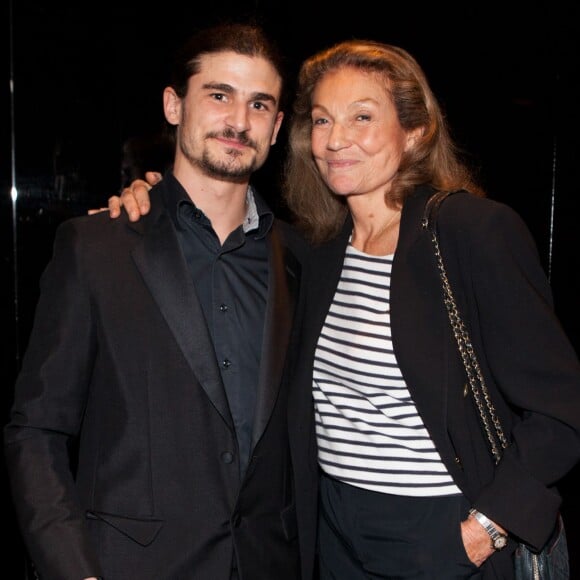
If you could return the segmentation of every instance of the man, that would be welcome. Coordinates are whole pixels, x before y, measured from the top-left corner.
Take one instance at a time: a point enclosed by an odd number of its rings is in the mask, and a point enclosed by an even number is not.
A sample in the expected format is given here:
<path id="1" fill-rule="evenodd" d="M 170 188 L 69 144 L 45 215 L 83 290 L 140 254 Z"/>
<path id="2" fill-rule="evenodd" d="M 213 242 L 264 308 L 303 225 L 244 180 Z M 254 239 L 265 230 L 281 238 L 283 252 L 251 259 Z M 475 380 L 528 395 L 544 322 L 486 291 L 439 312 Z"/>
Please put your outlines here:
<path id="1" fill-rule="evenodd" d="M 250 177 L 265 161 L 282 125 L 283 74 L 276 52 L 258 28 L 241 25 L 227 25 L 199 32 L 178 54 L 171 83 L 163 92 L 165 119 L 177 130 L 173 168 L 151 192 L 151 211 L 136 224 L 125 217 L 112 221 L 107 214 L 75 218 L 62 224 L 56 235 L 53 257 L 43 276 L 35 321 L 15 392 L 15 401 L 5 433 L 6 454 L 14 501 L 23 536 L 34 564 L 42 580 L 221 580 L 293 580 L 313 576 L 314 531 L 311 518 L 299 537 L 288 429 L 300 437 L 300 429 L 287 423 L 288 396 L 284 370 L 292 353 L 292 327 L 301 290 L 302 243 L 287 225 L 278 222 L 250 183 Z"/>

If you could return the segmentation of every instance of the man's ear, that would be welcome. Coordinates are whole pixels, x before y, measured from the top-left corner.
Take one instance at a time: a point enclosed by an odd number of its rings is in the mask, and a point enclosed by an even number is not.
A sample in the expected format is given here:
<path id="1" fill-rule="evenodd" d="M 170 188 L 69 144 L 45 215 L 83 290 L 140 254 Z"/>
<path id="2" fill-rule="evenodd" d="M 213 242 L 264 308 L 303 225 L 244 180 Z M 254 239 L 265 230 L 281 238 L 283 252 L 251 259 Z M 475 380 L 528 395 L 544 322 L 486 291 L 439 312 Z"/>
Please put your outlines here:
<path id="1" fill-rule="evenodd" d="M 181 100 L 175 92 L 175 90 L 171 87 L 165 87 L 163 94 L 163 100 L 165 119 L 172 125 L 179 125 L 181 118 Z"/>
<path id="2" fill-rule="evenodd" d="M 274 145 L 276 143 L 278 134 L 281 127 L 284 116 L 284 114 L 282 111 L 278 111 L 275 122 L 271 140 L 270 145 Z"/>

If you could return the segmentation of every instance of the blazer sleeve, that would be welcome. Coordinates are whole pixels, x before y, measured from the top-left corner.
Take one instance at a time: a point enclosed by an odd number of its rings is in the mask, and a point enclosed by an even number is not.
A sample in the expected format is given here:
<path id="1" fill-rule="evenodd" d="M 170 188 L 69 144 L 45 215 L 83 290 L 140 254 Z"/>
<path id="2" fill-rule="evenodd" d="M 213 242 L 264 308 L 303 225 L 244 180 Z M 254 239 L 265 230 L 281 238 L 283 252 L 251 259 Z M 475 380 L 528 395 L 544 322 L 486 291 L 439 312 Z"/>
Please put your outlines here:
<path id="1" fill-rule="evenodd" d="M 481 357 L 493 401 L 501 412 L 502 398 L 509 404 L 508 426 L 511 443 L 504 453 L 491 482 L 482 489 L 473 504 L 481 511 L 536 548 L 540 548 L 550 536 L 562 500 L 554 486 L 580 459 L 580 362 L 555 313 L 550 286 L 541 263 L 535 243 L 526 225 L 517 213 L 505 205 L 494 202 L 483 201 L 489 208 L 482 208 L 470 230 L 474 231 L 464 255 L 470 263 L 469 319 L 473 326 L 475 350 Z"/>
<path id="2" fill-rule="evenodd" d="M 80 504 L 77 499 L 69 454 L 81 427 L 88 391 L 95 345 L 95 332 L 89 292 L 83 278 L 83 266 L 90 266 L 82 256 L 82 244 L 76 226 L 81 218 L 75 218 L 60 225 L 56 233 L 52 258 L 41 277 L 39 298 L 29 342 L 15 387 L 14 401 L 9 420 L 4 430 L 5 453 L 14 506 L 28 552 L 42 578 L 64 580 L 103 575 L 91 547 Z"/>

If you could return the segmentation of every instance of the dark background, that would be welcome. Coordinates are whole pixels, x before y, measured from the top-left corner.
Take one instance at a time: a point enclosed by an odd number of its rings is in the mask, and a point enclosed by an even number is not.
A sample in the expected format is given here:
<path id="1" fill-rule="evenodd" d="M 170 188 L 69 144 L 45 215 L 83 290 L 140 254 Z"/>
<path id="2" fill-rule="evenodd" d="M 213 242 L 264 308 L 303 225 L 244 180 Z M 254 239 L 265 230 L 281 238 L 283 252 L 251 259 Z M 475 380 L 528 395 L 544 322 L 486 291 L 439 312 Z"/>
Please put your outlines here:
<path id="1" fill-rule="evenodd" d="M 216 8 L 162 3 L 146 7 L 141 2 L 87 3 L 69 1 L 9 0 L 0 9 L 0 237 L 2 278 L 0 312 L 4 337 L 1 360 L 3 421 L 8 415 L 14 381 L 27 340 L 38 292 L 38 278 L 50 255 L 54 229 L 63 219 L 103 205 L 121 186 L 121 150 L 126 138 L 153 135 L 162 125 L 161 95 L 167 56 L 192 31 L 222 19 L 258 21 L 277 39 L 287 57 L 291 79 L 303 57 L 335 41 L 353 37 L 373 38 L 402 46 L 418 58 L 442 104 L 457 142 L 468 152 L 490 197 L 510 204 L 525 218 L 536 240 L 544 266 L 552 284 L 557 312 L 575 347 L 580 352 L 580 313 L 577 303 L 580 291 L 579 226 L 580 194 L 576 177 L 580 156 L 580 92 L 577 79 L 580 72 L 580 9 L 567 3 L 464 3 L 454 8 L 438 1 L 423 7 L 415 3 L 373 3 L 305 2 L 283 3 L 261 1 L 214 2 Z M 580 500 L 576 497 L 580 475 L 579 467 L 561 482 L 573 578 L 580 578 Z M 24 578 L 23 553 L 6 487 L 3 526 L 11 544 L 5 545 L 2 578 Z M 284 134 L 265 167 L 255 176 L 258 187 L 280 213 L 277 200 L 278 175 L 285 145 Z M 18 201 L 11 202 L 11 186 L 17 187 Z"/>

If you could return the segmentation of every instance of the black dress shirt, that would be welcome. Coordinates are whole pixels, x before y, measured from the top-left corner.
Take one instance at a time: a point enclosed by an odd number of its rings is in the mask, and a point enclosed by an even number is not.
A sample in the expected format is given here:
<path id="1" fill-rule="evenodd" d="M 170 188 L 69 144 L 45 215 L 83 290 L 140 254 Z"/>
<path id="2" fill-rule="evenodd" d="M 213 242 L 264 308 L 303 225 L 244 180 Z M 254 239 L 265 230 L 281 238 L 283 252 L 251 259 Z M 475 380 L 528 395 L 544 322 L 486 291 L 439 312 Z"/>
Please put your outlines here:
<path id="1" fill-rule="evenodd" d="M 274 219 L 273 213 L 252 188 L 247 189 L 247 211 L 244 223 L 231 232 L 222 246 L 207 216 L 196 206 L 172 173 L 166 174 L 169 196 L 168 207 L 175 224 L 180 242 L 208 325 L 235 427 L 239 451 L 240 473 L 245 473 L 249 459 L 256 402 L 268 286 L 268 249 L 266 238 Z"/>

